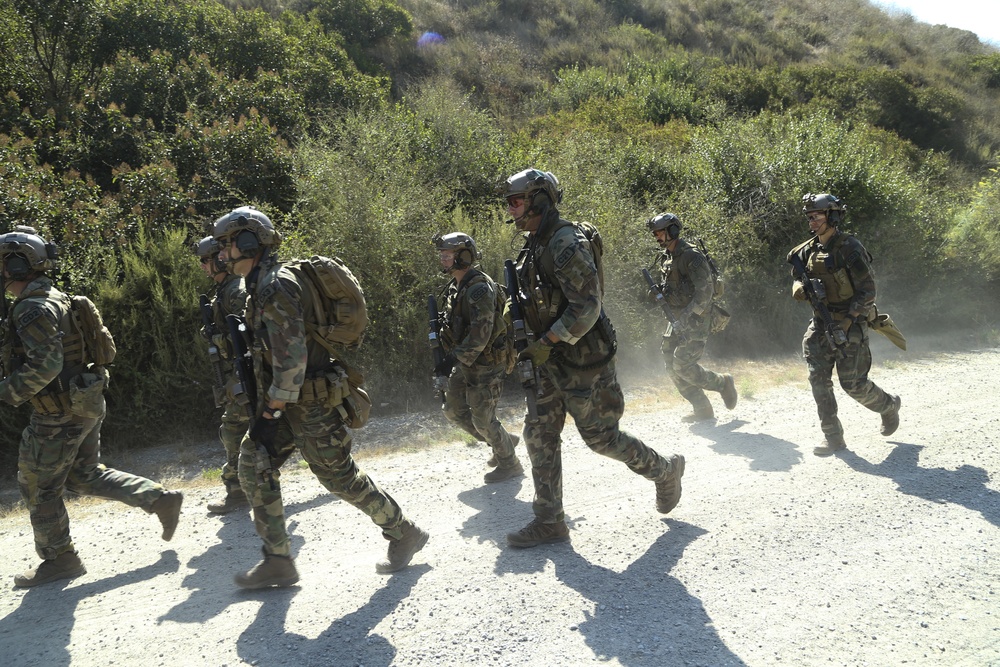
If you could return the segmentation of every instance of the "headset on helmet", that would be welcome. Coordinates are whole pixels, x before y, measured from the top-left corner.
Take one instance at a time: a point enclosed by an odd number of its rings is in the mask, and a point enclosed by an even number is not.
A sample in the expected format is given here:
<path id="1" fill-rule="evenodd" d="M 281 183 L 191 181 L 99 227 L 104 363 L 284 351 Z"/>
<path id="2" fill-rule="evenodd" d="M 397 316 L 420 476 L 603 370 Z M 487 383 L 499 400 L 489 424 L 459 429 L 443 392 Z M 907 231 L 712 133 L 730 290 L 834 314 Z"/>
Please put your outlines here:
<path id="1" fill-rule="evenodd" d="M 836 226 L 843 220 L 847 210 L 847 206 L 837 197 L 828 193 L 823 193 L 817 194 L 807 193 L 802 198 L 803 207 L 801 211 L 805 214 L 820 211 L 827 213 L 827 218 L 830 224 Z"/>
<path id="2" fill-rule="evenodd" d="M 563 192 L 559 187 L 559 181 L 552 172 L 543 172 L 532 167 L 510 176 L 506 181 L 506 186 L 503 190 L 505 200 L 515 196 L 523 196 L 530 201 L 529 209 L 538 209 L 546 204 L 537 201 L 536 195 L 542 192 L 548 199 L 548 205 L 555 206 L 561 202 Z"/>
<path id="3" fill-rule="evenodd" d="M 281 236 L 275 229 L 272 222 L 265 214 L 251 206 L 244 206 L 235 209 L 215 221 L 213 228 L 213 238 L 217 241 L 222 241 L 230 239 L 232 244 L 245 256 L 255 256 L 262 246 L 274 249 L 280 246 Z"/>
<path id="4" fill-rule="evenodd" d="M 56 244 L 44 241 L 33 227 L 17 225 L 13 232 L 0 235 L 0 261 L 8 277 L 16 281 L 26 280 L 32 272 L 43 272 L 56 269 L 58 257 L 58 248 Z"/>
<path id="5" fill-rule="evenodd" d="M 432 237 L 432 241 L 438 251 L 447 250 L 455 251 L 453 269 L 461 269 L 471 267 L 473 263 L 481 258 L 481 253 L 477 248 L 474 241 L 469 235 L 459 232 L 454 232 L 443 235 L 437 234 Z"/>
<path id="6" fill-rule="evenodd" d="M 665 230 L 668 240 L 673 240 L 679 238 L 679 233 L 682 228 L 681 222 L 677 216 L 671 213 L 662 213 L 652 217 L 647 221 L 646 225 L 650 232 Z"/>

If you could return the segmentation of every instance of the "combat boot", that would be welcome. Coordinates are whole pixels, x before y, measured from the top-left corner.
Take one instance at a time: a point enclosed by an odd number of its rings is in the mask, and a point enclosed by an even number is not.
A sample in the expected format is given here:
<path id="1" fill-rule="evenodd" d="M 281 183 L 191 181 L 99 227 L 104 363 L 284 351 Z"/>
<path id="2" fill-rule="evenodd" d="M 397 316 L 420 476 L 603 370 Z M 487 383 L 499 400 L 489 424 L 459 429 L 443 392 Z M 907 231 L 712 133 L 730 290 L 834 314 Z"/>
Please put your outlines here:
<path id="1" fill-rule="evenodd" d="M 736 407 L 738 400 L 738 395 L 733 376 L 730 374 L 725 374 L 723 377 L 725 382 L 724 387 L 720 393 L 726 408 L 731 410 Z"/>
<path id="2" fill-rule="evenodd" d="M 14 586 L 24 588 L 31 587 L 62 579 L 71 579 L 86 573 L 85 567 L 75 551 L 66 551 L 53 558 L 44 560 L 38 567 L 14 576 Z"/>
<path id="3" fill-rule="evenodd" d="M 489 484 L 502 481 L 516 477 L 523 476 L 524 472 L 523 466 L 517 458 L 513 456 L 513 460 L 507 465 L 505 461 L 499 465 L 493 470 L 484 475 L 484 482 Z"/>
<path id="4" fill-rule="evenodd" d="M 239 587 L 246 589 L 258 589 L 270 587 L 286 587 L 291 586 L 298 582 L 299 576 L 294 564 L 294 560 L 289 556 L 283 556 L 265 553 L 262 549 L 264 559 L 248 572 L 235 575 L 234 580 Z"/>
<path id="5" fill-rule="evenodd" d="M 217 514 L 225 514 L 237 509 L 248 505 L 248 499 L 240 487 L 228 490 L 225 497 L 220 501 L 211 502 L 207 505 L 207 509 L 210 513 Z"/>
<path id="6" fill-rule="evenodd" d="M 493 453 L 490 458 L 487 462 L 487 466 L 492 467 L 496 467 L 499 463 L 498 459 L 495 453 Z M 520 441 L 520 436 L 513 434 L 508 434 L 512 441 L 512 447 L 516 448 Z"/>
<path id="7" fill-rule="evenodd" d="M 684 423 L 693 423 L 714 419 L 714 411 L 711 404 L 695 407 L 693 412 L 681 418 Z"/>
<path id="8" fill-rule="evenodd" d="M 162 539 L 166 541 L 171 541 L 178 524 L 183 496 L 180 491 L 166 491 L 151 505 L 150 512 L 156 514 L 163 527 Z"/>
<path id="9" fill-rule="evenodd" d="M 387 556 L 387 560 L 376 563 L 376 571 L 381 574 L 388 574 L 402 569 L 408 565 L 416 553 L 424 547 L 429 538 L 429 534 L 421 529 L 411 522 L 407 521 L 403 525 L 403 536 L 399 539 L 386 538 L 390 540 Z"/>
<path id="10" fill-rule="evenodd" d="M 831 435 L 826 436 L 822 444 L 813 449 L 814 455 L 822 457 L 830 456 L 839 451 L 846 450 L 846 443 L 842 435 Z"/>
<path id="11" fill-rule="evenodd" d="M 682 491 L 681 479 L 685 469 L 685 459 L 682 455 L 674 454 L 669 458 L 669 471 L 655 482 L 656 494 L 656 508 L 659 513 L 668 514 L 679 502 Z"/>
<path id="12" fill-rule="evenodd" d="M 881 434 L 887 437 L 893 434 L 897 429 L 899 425 L 899 412 L 901 405 L 901 397 L 897 395 L 892 397 L 892 405 L 889 411 L 881 415 L 882 421 Z"/>
<path id="13" fill-rule="evenodd" d="M 509 546 L 519 548 L 526 548 L 545 543 L 557 543 L 570 541 L 568 526 L 562 521 L 555 523 L 542 523 L 536 519 L 517 532 L 508 533 L 506 537 Z"/>

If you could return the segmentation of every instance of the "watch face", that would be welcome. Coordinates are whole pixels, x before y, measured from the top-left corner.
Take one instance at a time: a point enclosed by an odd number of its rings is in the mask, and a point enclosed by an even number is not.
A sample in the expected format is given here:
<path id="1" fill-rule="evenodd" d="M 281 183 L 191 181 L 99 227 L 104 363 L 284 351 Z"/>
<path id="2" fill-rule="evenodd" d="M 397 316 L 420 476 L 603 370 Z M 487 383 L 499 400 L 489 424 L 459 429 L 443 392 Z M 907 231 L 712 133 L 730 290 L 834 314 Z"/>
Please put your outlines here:
<path id="1" fill-rule="evenodd" d="M 268 414 L 270 414 L 272 419 L 279 419 L 282 415 L 283 414 L 282 410 L 278 409 L 273 409 L 275 410 L 267 410 Z"/>

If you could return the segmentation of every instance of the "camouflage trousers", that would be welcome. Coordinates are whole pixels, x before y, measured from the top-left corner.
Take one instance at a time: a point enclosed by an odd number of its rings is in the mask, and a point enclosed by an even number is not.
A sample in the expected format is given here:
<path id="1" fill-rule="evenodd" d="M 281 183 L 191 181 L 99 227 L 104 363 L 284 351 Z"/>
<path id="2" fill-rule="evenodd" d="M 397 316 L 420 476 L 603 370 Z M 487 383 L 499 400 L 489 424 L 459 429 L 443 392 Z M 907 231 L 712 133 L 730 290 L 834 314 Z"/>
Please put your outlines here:
<path id="1" fill-rule="evenodd" d="M 832 371 L 836 368 L 840 386 L 852 398 L 870 410 L 880 413 L 890 410 L 893 405 L 892 397 L 868 379 L 872 361 L 869 343 L 867 323 L 862 322 L 854 323 L 848 331 L 848 341 L 844 358 L 838 360 L 836 354 L 825 338 L 823 323 L 813 318 L 806 332 L 802 344 L 803 354 L 809 370 L 809 380 L 817 406 L 823 434 L 827 436 L 843 436 L 843 428 L 838 417 L 838 409 L 832 382 Z"/>
<path id="2" fill-rule="evenodd" d="M 161 485 L 145 478 L 109 468 L 100 463 L 100 430 L 103 418 L 84 418 L 69 414 L 44 415 L 34 412 L 22 435 L 19 449 L 18 482 L 22 498 L 28 510 L 37 553 L 42 559 L 52 559 L 62 553 L 75 550 L 70 534 L 68 516 L 63 497 L 65 491 L 115 500 L 151 513 L 152 504 L 165 492 Z"/>
<path id="3" fill-rule="evenodd" d="M 537 423 L 524 423 L 524 437 L 531 464 L 535 491 L 533 509 L 536 519 L 543 523 L 564 521 L 562 491 L 561 435 L 567 412 L 571 415 L 585 444 L 595 452 L 624 463 L 633 472 L 654 481 L 669 471 L 668 461 L 637 438 L 619 428 L 619 423 L 624 411 L 624 397 L 616 376 L 614 360 L 605 366 L 590 370 L 579 370 L 549 362 L 540 367 L 537 408 L 539 418 Z"/>
<path id="4" fill-rule="evenodd" d="M 224 404 L 224 409 L 219 430 L 219 437 L 224 447 L 226 457 L 226 461 L 222 468 L 221 479 L 228 493 L 241 487 L 238 472 L 238 464 L 241 444 L 249 426 L 249 421 L 245 407 L 233 400 L 227 400 Z"/>
<path id="5" fill-rule="evenodd" d="M 501 424 L 496 415 L 496 408 L 501 396 L 503 383 L 505 375 L 503 367 L 473 368 L 466 368 L 460 364 L 450 378 L 443 409 L 446 417 L 477 439 L 485 441 L 492 449 L 499 462 L 508 462 L 515 456 L 513 439 Z"/>
<path id="6" fill-rule="evenodd" d="M 280 467 L 298 446 L 310 469 L 325 488 L 338 497 L 364 512 L 379 527 L 387 538 L 401 539 L 405 518 L 399 505 L 358 467 L 351 454 L 352 438 L 342 422 L 336 407 L 320 403 L 289 404 L 280 420 L 276 440 L 277 458 L 272 459 L 247 436 L 242 441 L 239 462 L 239 474 L 241 485 L 251 504 L 255 529 L 263 540 L 265 553 L 283 556 L 291 555 L 280 485 Z M 263 474 L 260 469 L 266 469 L 269 463 L 271 475 Z"/>
<path id="7" fill-rule="evenodd" d="M 712 407 L 704 390 L 719 392 L 723 390 L 725 382 L 722 375 L 706 369 L 699 364 L 706 347 L 710 323 L 710 319 L 706 318 L 696 329 L 686 332 L 687 337 L 684 341 L 675 333 L 669 332 L 664 336 L 661 348 L 663 354 L 666 369 L 679 392 L 696 410 Z"/>

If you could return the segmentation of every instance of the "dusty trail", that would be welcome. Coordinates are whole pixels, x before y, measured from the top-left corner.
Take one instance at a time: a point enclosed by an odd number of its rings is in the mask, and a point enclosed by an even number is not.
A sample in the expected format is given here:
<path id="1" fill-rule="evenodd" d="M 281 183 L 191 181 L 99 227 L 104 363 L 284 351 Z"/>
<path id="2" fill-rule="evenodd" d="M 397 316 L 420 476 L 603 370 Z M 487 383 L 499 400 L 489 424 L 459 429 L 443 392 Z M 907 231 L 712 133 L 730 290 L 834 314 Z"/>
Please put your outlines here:
<path id="1" fill-rule="evenodd" d="M 503 546 L 503 535 L 530 521 L 530 478 L 483 487 L 484 449 L 459 443 L 379 456 L 358 452 L 359 462 L 433 537 L 408 570 L 388 578 L 373 572 L 386 543 L 359 512 L 327 495 L 307 471 L 289 465 L 283 483 L 301 583 L 290 589 L 245 593 L 233 587 L 232 574 L 257 562 L 259 544 L 247 514 L 212 517 L 203 508 L 218 486 L 189 485 L 179 532 L 171 543 L 161 542 L 155 518 L 115 503 L 87 501 L 70 505 L 74 538 L 89 572 L 78 579 L 24 591 L 9 588 L 12 576 L 35 562 L 27 516 L 15 514 L 0 520 L 4 557 L 0 562 L 0 652 L 7 667 L 78 665 L 463 665 L 1000 665 L 1000 482 L 1000 418 L 996 413 L 1000 349 L 985 349 L 875 367 L 873 379 L 903 396 L 902 427 L 888 441 L 878 435 L 879 418 L 838 393 L 850 451 L 830 460 L 810 454 L 820 432 L 807 386 L 795 380 L 743 399 L 732 413 L 720 408 L 717 422 L 689 427 L 678 422 L 684 408 L 628 411 L 623 425 L 663 452 L 682 452 L 688 460 L 683 499 L 667 519 L 655 513 L 653 485 L 587 450 L 571 428 L 564 444 L 566 506 L 573 543 L 513 552 Z"/>

